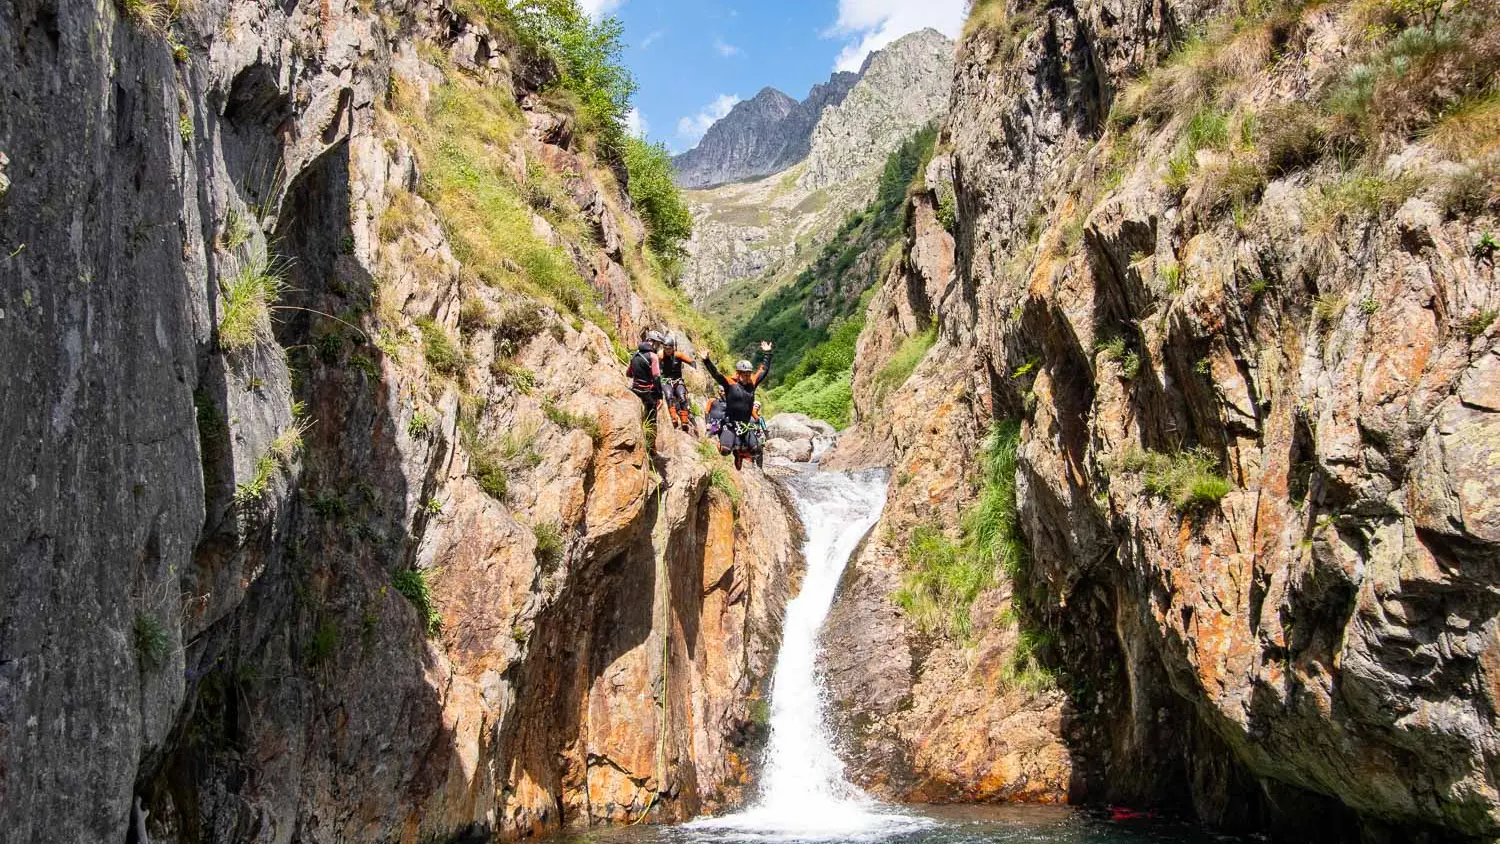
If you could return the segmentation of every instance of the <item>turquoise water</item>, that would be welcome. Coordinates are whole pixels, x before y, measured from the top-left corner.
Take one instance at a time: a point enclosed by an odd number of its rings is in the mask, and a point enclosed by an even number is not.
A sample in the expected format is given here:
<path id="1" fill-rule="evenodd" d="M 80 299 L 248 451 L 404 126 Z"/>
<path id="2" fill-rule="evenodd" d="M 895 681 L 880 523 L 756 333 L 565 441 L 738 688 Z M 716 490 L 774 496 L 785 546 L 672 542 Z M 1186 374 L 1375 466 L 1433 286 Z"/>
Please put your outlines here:
<path id="1" fill-rule="evenodd" d="M 563 836 L 556 840 L 570 844 L 763 844 L 769 840 L 786 844 L 1012 844 L 1201 844 L 1247 840 L 1208 833 L 1192 825 L 1151 818 L 1115 819 L 1110 813 L 1079 810 L 1065 807 L 1007 806 L 882 808 L 888 823 L 846 834 L 790 835 L 778 830 L 757 831 L 738 824 L 727 827 L 701 825 L 612 827 Z"/>

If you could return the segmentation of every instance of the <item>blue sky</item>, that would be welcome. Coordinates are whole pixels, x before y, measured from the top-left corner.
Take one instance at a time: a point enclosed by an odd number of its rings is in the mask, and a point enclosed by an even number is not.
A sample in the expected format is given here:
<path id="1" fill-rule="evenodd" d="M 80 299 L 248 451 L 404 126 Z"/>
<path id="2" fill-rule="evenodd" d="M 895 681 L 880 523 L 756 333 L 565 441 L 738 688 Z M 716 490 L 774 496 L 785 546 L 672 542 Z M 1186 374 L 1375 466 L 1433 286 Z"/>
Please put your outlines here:
<path id="1" fill-rule="evenodd" d="M 624 58 L 641 86 L 634 103 L 649 138 L 666 142 L 675 153 L 691 148 L 714 120 L 726 113 L 736 100 L 750 98 L 765 86 L 773 86 L 801 100 L 813 84 L 823 81 L 837 68 L 855 70 L 868 53 L 907 33 L 929 25 L 954 36 L 963 22 L 965 0 L 580 0 L 591 14 L 614 14 L 624 23 L 627 46 Z"/>

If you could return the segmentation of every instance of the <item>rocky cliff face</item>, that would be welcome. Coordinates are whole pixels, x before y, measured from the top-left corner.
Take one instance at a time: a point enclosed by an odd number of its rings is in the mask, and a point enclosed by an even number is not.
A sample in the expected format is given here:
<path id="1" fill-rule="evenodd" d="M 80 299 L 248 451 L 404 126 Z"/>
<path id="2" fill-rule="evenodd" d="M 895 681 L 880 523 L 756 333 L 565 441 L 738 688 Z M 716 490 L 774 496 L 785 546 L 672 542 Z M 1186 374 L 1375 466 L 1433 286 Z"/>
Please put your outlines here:
<path id="1" fill-rule="evenodd" d="M 840 74 L 803 104 L 820 103 L 819 118 L 805 127 L 809 134 L 793 158 L 785 159 L 769 177 L 687 193 L 695 224 L 682 284 L 692 298 L 718 315 L 737 314 L 759 294 L 794 277 L 849 213 L 869 204 L 884 159 L 916 130 L 942 116 L 951 82 L 953 43 L 934 30 L 909 34 L 870 56 L 857 76 Z"/>
<path id="2" fill-rule="evenodd" d="M 798 177 L 799 186 L 812 191 L 849 181 L 879 162 L 915 129 L 935 119 L 945 111 L 953 68 L 954 42 L 935 30 L 926 29 L 905 36 L 868 56 L 860 72 L 858 82 L 840 104 L 828 108 L 812 134 L 805 170 Z"/>
<path id="3" fill-rule="evenodd" d="M 683 188 L 705 188 L 777 173 L 807 157 L 811 136 L 825 110 L 841 102 L 860 77 L 855 73 L 837 72 L 827 82 L 814 85 L 807 98 L 800 102 L 773 88 L 764 88 L 752 99 L 735 104 L 728 114 L 713 125 L 695 148 L 672 159 L 678 182 Z"/>
<path id="4" fill-rule="evenodd" d="M 946 137 L 951 176 L 939 158 L 909 210 L 908 252 L 872 302 L 856 362 L 855 393 L 862 424 L 835 461 L 894 461 L 891 509 L 862 553 L 835 611 L 845 626 L 829 650 L 835 694 L 876 788 L 907 797 L 1106 799 L 1175 805 L 1213 823 L 1303 834 L 1489 839 L 1499 828 L 1492 665 L 1497 651 L 1493 580 L 1496 440 L 1494 318 L 1500 293 L 1491 259 L 1496 203 L 1491 180 L 1494 134 L 1446 105 L 1482 89 L 1494 68 L 1493 30 L 1458 11 L 1440 25 L 1471 39 L 1454 53 L 1425 40 L 1437 26 L 1385 7 L 1279 5 L 1233 20 L 1219 9 L 1188 4 L 1134 10 L 1085 1 L 1042 8 L 981 3 L 960 52 Z M 1028 555 L 971 600 L 966 638 L 925 628 L 891 600 L 923 564 L 917 527 L 954 525 L 993 491 L 978 466 L 984 431 L 997 419 L 1019 423 L 1013 499 Z M 931 319 L 938 341 L 899 388 L 879 383 L 886 362 Z M 953 245 L 927 221 L 950 177 L 957 203 Z M 844 656 L 843 644 L 869 640 L 873 671 Z M 1177 34 L 1193 27 L 1202 37 L 1171 53 Z M 1413 60 L 1427 73 L 1391 82 Z M 1362 78 L 1387 97 L 1361 100 Z M 1017 683 L 1037 663 L 1051 674 Z"/>
<path id="5" fill-rule="evenodd" d="M 653 460 L 642 441 L 639 404 L 619 379 L 615 340 L 665 320 L 640 259 L 642 231 L 611 171 L 589 157 L 570 117 L 536 93 L 552 70 L 518 51 L 503 32 L 439 4 L 283 6 L 207 2 L 190 7 L 40 1 L 11 4 L 0 20 L 1 147 L 8 185 L 0 194 L 2 392 L 12 398 L 0 438 L 8 529 L 0 533 L 0 786 L 4 840 L 120 841 L 146 830 L 153 841 L 378 841 L 446 838 L 464 829 L 515 835 L 600 819 L 673 818 L 737 800 L 760 728 L 750 712 L 776 647 L 781 609 L 796 571 L 796 526 L 773 483 L 746 472 L 731 501 L 687 438 L 663 432 Z"/>
<path id="6" fill-rule="evenodd" d="M 827 468 L 892 467 L 891 493 L 882 519 L 851 564 L 824 632 L 823 666 L 834 702 L 833 714 L 852 773 L 861 786 L 889 799 L 912 802 L 1026 801 L 1057 802 L 1068 799 L 1073 770 L 1070 751 L 1063 741 L 1064 697 L 1054 690 L 1027 687 L 1015 671 L 1016 646 L 1021 635 L 1007 582 L 983 591 L 968 612 L 974 634 L 968 639 L 925 629 L 895 603 L 909 569 L 906 550 L 914 532 L 927 525 L 959 525 L 981 482 L 977 466 L 987 410 L 983 395 L 975 391 L 963 339 L 943 332 L 910 377 L 892 389 L 879 376 L 907 338 L 921 335 L 960 300 L 954 240 L 937 219 L 937 197 L 951 182 L 951 156 L 940 153 L 927 168 L 922 189 L 908 201 L 906 244 L 872 299 L 857 349 L 853 378 L 857 421 L 823 462 Z"/>

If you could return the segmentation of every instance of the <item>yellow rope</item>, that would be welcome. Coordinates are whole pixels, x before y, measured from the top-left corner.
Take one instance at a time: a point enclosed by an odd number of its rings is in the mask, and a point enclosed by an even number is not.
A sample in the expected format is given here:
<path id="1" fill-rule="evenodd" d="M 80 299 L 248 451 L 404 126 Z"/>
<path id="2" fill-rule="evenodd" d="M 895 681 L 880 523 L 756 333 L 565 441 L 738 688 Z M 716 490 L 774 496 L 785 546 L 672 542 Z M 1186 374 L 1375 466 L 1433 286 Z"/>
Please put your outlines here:
<path id="1" fill-rule="evenodd" d="M 653 544 L 655 548 L 657 588 L 662 635 L 661 672 L 661 684 L 657 725 L 658 739 L 656 757 L 656 792 L 638 817 L 630 825 L 638 824 L 645 819 L 656 805 L 666 786 L 666 735 L 669 724 L 669 698 L 670 632 L 671 615 L 670 606 L 671 595 L 666 562 L 665 545 L 662 535 L 665 529 L 665 480 L 656 474 L 652 465 L 652 476 L 656 479 L 657 521 L 653 529 Z M 642 470 L 652 463 L 649 448 Z"/>

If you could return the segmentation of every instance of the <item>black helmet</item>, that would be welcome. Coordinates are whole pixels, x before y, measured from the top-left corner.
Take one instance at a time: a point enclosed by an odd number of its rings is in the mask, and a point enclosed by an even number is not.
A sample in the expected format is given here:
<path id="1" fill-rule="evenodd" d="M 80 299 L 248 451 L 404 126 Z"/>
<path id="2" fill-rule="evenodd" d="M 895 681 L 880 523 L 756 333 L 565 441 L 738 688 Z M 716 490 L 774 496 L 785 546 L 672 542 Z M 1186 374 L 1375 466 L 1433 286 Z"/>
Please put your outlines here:
<path id="1" fill-rule="evenodd" d="M 753 367 L 750 361 L 742 359 L 736 363 L 735 368 L 737 372 L 745 373 L 749 373 L 752 371 Z"/>
<path id="2" fill-rule="evenodd" d="M 675 336 L 668 334 L 664 336 L 663 345 L 670 348 L 675 348 L 677 344 Z"/>

